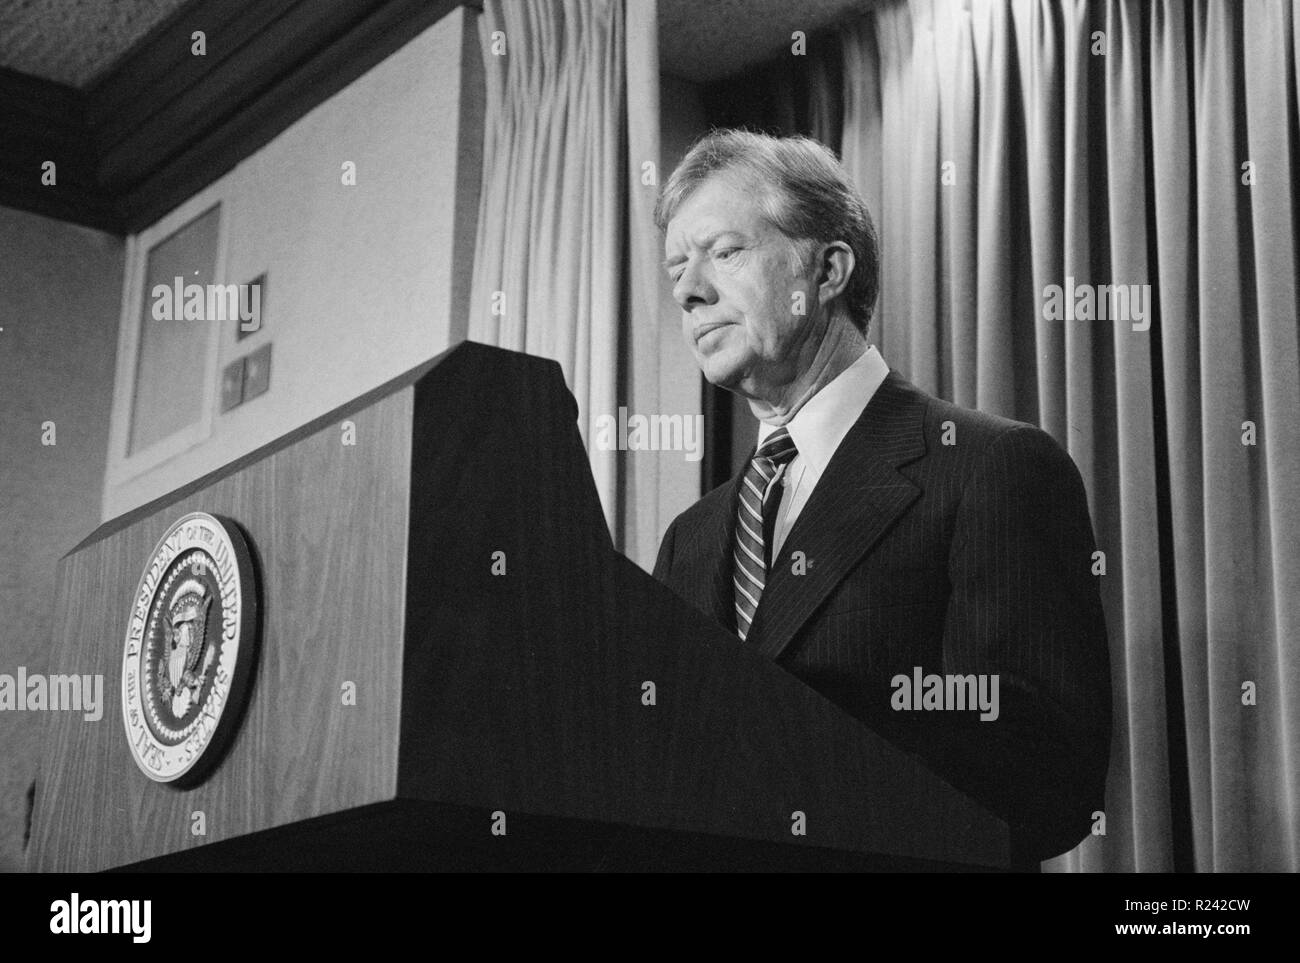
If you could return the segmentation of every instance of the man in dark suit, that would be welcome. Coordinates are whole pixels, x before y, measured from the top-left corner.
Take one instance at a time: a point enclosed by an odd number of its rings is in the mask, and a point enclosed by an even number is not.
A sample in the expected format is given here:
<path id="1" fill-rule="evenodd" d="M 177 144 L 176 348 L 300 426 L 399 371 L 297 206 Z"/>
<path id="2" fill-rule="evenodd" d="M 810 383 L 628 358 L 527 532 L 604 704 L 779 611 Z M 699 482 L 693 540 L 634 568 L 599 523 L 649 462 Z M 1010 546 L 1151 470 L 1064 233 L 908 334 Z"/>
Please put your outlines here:
<path id="1" fill-rule="evenodd" d="M 1111 722 L 1108 646 L 1093 562 L 1094 540 L 1081 476 L 1063 448 L 1036 427 L 965 409 L 927 395 L 890 368 L 865 338 L 878 287 L 878 252 L 870 216 L 831 152 L 812 140 L 718 130 L 696 144 L 666 184 L 656 209 L 684 335 L 707 379 L 745 397 L 760 422 L 759 445 L 743 471 L 675 519 L 662 542 L 654 576 L 742 639 L 1009 821 L 1020 867 L 1070 849 L 1088 834 L 1093 813 L 1103 808 Z"/>

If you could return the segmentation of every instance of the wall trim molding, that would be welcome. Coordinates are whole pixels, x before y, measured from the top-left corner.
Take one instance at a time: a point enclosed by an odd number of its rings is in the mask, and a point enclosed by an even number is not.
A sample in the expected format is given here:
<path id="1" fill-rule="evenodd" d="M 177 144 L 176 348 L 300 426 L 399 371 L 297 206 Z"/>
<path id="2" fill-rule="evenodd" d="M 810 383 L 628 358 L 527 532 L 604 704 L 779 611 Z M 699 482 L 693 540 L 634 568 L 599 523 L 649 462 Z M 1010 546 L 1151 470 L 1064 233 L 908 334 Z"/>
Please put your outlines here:
<path id="1" fill-rule="evenodd" d="M 145 35 L 105 76 L 81 90 L 0 68 L 0 205 L 123 235 L 140 231 L 235 167 L 316 106 L 328 99 L 458 6 L 460 0 L 191 0 Z M 192 36 L 197 29 L 205 32 L 206 56 L 191 55 Z M 47 159 L 56 163 L 56 185 L 42 185 L 42 165 Z"/>

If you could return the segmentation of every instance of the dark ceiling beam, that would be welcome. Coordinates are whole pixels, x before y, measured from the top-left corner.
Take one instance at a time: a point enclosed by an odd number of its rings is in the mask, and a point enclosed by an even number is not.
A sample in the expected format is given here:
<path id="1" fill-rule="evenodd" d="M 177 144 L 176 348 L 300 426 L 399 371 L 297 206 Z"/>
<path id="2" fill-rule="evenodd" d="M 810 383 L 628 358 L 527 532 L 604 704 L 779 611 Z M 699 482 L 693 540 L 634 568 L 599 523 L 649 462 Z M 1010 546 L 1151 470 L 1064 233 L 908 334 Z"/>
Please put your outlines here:
<path id="1" fill-rule="evenodd" d="M 154 28 L 104 76 L 83 92 L 0 69 L 0 204 L 123 234 L 139 231 L 223 175 L 316 106 L 338 92 L 460 4 L 455 0 L 192 0 Z M 53 158 L 59 166 L 57 187 L 41 188 L 40 161 Z M 205 36 L 206 56 L 192 54 L 192 33 L 202 30 Z"/>
<path id="2" fill-rule="evenodd" d="M 121 226 L 114 199 L 100 188 L 95 171 L 95 152 L 85 111 L 85 96 L 76 89 L 0 67 L 0 205 L 19 209 L 120 234 Z M 48 161 L 54 163 L 54 185 L 43 184 L 43 165 Z"/>

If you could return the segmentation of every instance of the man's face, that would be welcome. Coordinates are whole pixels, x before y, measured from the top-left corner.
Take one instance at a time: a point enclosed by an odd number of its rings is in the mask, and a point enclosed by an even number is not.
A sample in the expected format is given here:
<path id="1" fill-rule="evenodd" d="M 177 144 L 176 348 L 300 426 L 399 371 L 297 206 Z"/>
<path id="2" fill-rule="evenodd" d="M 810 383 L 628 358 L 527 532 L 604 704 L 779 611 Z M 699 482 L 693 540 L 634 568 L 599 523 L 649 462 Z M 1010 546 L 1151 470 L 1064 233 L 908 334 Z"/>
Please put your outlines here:
<path id="1" fill-rule="evenodd" d="M 682 203 L 667 226 L 665 242 L 666 267 L 673 284 L 673 296 L 682 308 L 683 334 L 707 380 L 749 397 L 767 398 L 795 380 L 815 350 L 825 323 L 817 304 L 814 278 L 799 274 L 790 241 L 761 215 L 754 191 L 724 173 L 710 176 Z"/>

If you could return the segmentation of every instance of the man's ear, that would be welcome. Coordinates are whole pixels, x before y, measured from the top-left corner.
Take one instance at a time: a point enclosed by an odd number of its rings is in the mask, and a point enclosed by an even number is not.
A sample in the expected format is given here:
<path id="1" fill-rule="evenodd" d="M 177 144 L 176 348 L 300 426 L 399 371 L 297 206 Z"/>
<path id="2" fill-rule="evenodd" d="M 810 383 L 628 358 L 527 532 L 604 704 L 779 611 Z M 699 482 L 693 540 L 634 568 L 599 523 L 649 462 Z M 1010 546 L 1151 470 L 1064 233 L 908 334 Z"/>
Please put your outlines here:
<path id="1" fill-rule="evenodd" d="M 846 289 L 856 264 L 854 254 L 847 243 L 840 241 L 829 242 L 823 249 L 819 257 L 819 266 L 817 282 L 819 303 L 826 304 L 840 296 Z"/>

